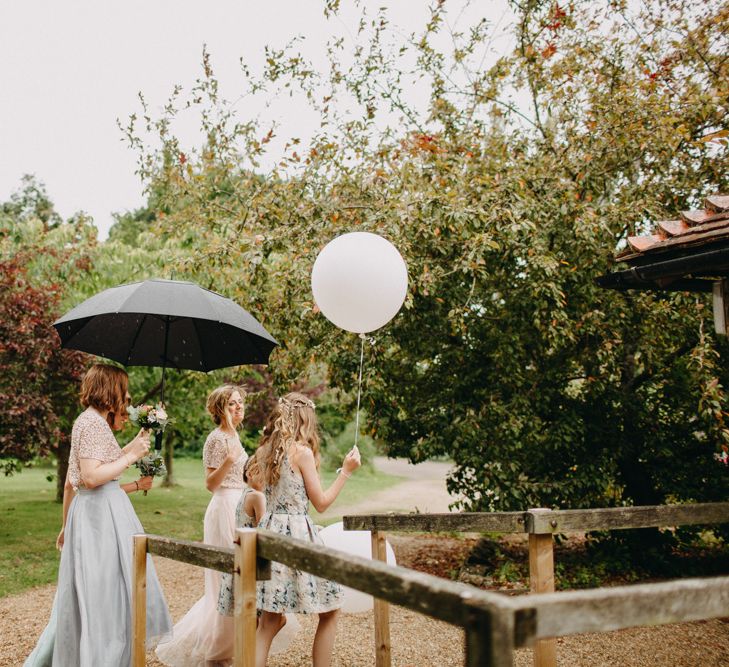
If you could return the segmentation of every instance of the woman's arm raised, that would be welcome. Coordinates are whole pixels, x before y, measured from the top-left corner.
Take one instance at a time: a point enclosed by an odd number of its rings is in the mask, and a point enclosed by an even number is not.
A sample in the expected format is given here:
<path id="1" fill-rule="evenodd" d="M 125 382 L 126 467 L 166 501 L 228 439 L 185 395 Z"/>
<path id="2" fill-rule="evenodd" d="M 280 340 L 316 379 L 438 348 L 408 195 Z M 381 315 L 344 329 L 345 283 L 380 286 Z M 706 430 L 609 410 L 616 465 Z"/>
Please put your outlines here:
<path id="1" fill-rule="evenodd" d="M 321 513 L 327 510 L 335 500 L 354 470 L 358 468 L 361 464 L 359 452 L 355 450 L 351 451 L 346 455 L 342 467 L 342 471 L 325 492 L 322 488 L 313 453 L 307 446 L 297 446 L 297 450 L 294 456 L 294 462 L 302 475 L 308 497 L 317 512 Z"/>
<path id="2" fill-rule="evenodd" d="M 120 476 L 128 467 L 148 453 L 150 445 L 150 432 L 142 428 L 138 434 L 124 449 L 121 457 L 109 463 L 103 463 L 97 459 L 83 458 L 79 459 L 80 474 L 84 487 L 90 489 L 100 486 L 111 480 Z"/>
<path id="3" fill-rule="evenodd" d="M 222 440 L 218 443 L 215 443 L 216 446 L 224 448 L 225 456 L 218 467 L 206 466 L 206 487 L 212 494 L 219 488 L 232 466 L 241 454 L 239 448 L 230 445 L 227 440 Z M 213 456 L 212 459 L 214 461 L 219 457 Z"/>

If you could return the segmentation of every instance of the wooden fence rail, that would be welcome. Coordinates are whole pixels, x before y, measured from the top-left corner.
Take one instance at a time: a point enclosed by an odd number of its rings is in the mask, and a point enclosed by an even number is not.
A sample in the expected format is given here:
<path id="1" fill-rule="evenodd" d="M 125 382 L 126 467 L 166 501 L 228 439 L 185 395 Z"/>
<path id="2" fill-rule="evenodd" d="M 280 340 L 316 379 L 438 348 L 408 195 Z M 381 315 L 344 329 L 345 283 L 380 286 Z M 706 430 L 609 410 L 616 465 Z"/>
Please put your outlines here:
<path id="1" fill-rule="evenodd" d="M 558 533 L 724 523 L 729 521 L 729 502 L 693 504 L 586 509 L 580 510 L 553 510 L 545 508 L 535 508 L 522 512 L 415 514 L 396 514 L 352 515 L 343 517 L 344 530 L 368 530 L 372 533 L 374 559 L 385 560 L 384 551 L 374 548 L 375 541 L 385 541 L 385 531 L 410 532 L 469 532 L 524 533 L 529 535 L 529 558 L 530 592 L 549 595 L 555 591 L 553 535 Z M 391 652 L 389 633 L 389 614 L 386 603 L 379 602 L 375 609 L 376 667 L 391 667 Z M 534 647 L 534 667 L 555 667 L 557 663 L 555 639 L 538 640 Z M 535 637 L 557 637 L 558 632 Z"/>
<path id="2" fill-rule="evenodd" d="M 349 515 L 343 517 L 344 530 L 350 530 L 413 532 L 476 532 L 519 533 L 526 532 L 526 512 L 456 513 L 424 514 L 420 513 L 400 514 Z"/>
<path id="3" fill-rule="evenodd" d="M 333 580 L 355 589 L 464 628 L 465 632 L 465 664 L 469 667 L 512 667 L 514 648 L 558 635 L 713 618 L 729 615 L 729 577 L 687 580 L 625 587 L 518 597 L 510 597 L 377 561 L 365 559 L 263 530 L 239 529 L 232 563 L 230 550 L 153 535 L 136 535 L 134 540 L 133 625 L 133 667 L 145 665 L 146 571 L 146 554 L 151 552 L 184 562 L 225 571 L 233 570 L 235 597 L 235 667 L 253 667 L 255 659 L 256 606 L 255 583 L 258 578 L 267 578 L 271 560 Z"/>
<path id="4" fill-rule="evenodd" d="M 676 580 L 664 582 L 575 591 L 567 591 L 543 595 L 513 598 L 517 618 L 516 623 L 526 623 L 529 627 L 515 629 L 515 647 L 527 646 L 534 639 L 592 632 L 605 632 L 639 626 L 651 626 L 724 617 L 729 606 L 729 576 Z"/>
<path id="5" fill-rule="evenodd" d="M 396 514 L 351 515 L 343 517 L 344 530 L 356 530 L 408 532 L 430 532 L 434 531 L 457 532 L 532 533 L 546 534 L 655 527 L 666 527 L 683 525 L 712 524 L 729 522 L 729 502 L 607 508 L 570 510 L 529 510 L 522 512 L 493 512 L 422 514 L 418 513 Z"/>
<path id="6" fill-rule="evenodd" d="M 463 628 L 466 632 L 466 662 L 467 666 L 500 667 L 510 665 L 514 639 L 513 633 L 483 632 L 492 625 L 491 616 L 499 617 L 505 611 L 513 627 L 514 614 L 508 597 L 405 568 L 392 566 L 263 530 L 239 529 L 237 533 L 239 545 L 234 550 L 153 535 L 137 535 L 134 539 L 135 566 L 133 591 L 141 591 L 133 595 L 133 667 L 145 665 L 145 608 L 144 581 L 146 574 L 146 553 L 153 553 L 191 564 L 224 571 L 233 571 L 235 596 L 235 667 L 253 667 L 255 660 L 255 580 L 269 577 L 271 560 L 320 576 Z"/>

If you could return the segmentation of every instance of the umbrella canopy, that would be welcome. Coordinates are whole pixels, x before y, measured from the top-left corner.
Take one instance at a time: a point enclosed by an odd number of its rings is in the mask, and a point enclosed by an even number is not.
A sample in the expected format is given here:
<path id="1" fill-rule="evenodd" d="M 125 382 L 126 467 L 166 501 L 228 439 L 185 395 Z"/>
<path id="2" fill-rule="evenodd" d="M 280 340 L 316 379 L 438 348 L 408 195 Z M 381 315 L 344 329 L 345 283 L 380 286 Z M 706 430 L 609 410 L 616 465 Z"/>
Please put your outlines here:
<path id="1" fill-rule="evenodd" d="M 83 351 L 114 360 L 126 366 L 152 366 L 206 371 L 244 364 L 267 363 L 271 351 L 278 343 L 251 314 L 231 300 L 190 282 L 156 279 L 152 279 L 108 289 L 88 299 L 57 320 L 54 324 L 64 347 Z"/>

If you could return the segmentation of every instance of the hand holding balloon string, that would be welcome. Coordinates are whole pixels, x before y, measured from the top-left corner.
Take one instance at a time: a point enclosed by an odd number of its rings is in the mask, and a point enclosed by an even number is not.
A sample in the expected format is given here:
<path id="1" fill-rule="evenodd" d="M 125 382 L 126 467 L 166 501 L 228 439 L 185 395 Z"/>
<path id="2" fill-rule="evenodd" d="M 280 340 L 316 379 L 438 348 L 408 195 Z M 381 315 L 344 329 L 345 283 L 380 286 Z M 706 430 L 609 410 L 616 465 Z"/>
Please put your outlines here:
<path id="1" fill-rule="evenodd" d="M 367 232 L 353 232 L 339 236 L 328 243 L 318 255 L 312 270 L 311 282 L 314 299 L 322 314 L 336 326 L 359 335 L 361 343 L 354 446 L 347 455 L 359 457 L 358 443 L 365 333 L 379 329 L 392 319 L 401 308 L 407 293 L 407 268 L 402 257 L 393 244 L 379 235 Z"/>
<path id="2" fill-rule="evenodd" d="M 366 338 L 364 333 L 360 333 L 359 337 L 361 341 L 360 359 L 358 385 L 355 432 L 355 439 L 354 444 L 349 453 L 355 453 L 359 456 L 358 444 L 361 394 L 362 381 L 363 363 L 364 343 Z M 337 474 L 341 473 L 343 469 L 341 467 L 337 469 Z M 370 338 L 370 343 L 374 345 L 374 338 Z"/>

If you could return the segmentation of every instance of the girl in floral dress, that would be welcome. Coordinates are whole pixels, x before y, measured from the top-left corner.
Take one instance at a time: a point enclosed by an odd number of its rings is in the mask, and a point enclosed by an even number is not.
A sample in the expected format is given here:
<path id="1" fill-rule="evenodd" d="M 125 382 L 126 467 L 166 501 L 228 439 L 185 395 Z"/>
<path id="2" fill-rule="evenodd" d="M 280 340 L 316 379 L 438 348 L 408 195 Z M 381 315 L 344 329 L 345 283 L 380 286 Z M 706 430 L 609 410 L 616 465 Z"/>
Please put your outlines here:
<path id="1" fill-rule="evenodd" d="M 360 465 L 359 452 L 355 449 L 345 457 L 340 474 L 325 492 L 319 478 L 319 435 L 314 403 L 304 395 L 293 392 L 280 399 L 266 425 L 262 442 L 256 454 L 263 469 L 266 488 L 267 510 L 258 527 L 322 545 L 318 532 L 308 514 L 309 501 L 319 513 L 325 511 L 334 501 L 350 476 Z M 256 667 L 265 667 L 272 640 L 285 623 L 284 613 L 315 613 L 320 616 L 312 651 L 313 667 L 330 667 L 339 609 L 342 603 L 342 589 L 339 584 L 272 562 L 271 580 L 258 582 L 258 608 L 262 610 L 256 634 Z"/>
<path id="2" fill-rule="evenodd" d="M 244 467 L 243 476 L 246 486 L 241 495 L 236 510 L 236 527 L 241 528 L 256 528 L 265 513 L 266 503 L 262 482 L 261 469 L 255 456 L 248 459 Z M 221 614 L 232 616 L 234 612 L 233 579 L 232 574 L 224 573 L 221 580 L 221 588 L 218 603 L 218 610 Z"/>

